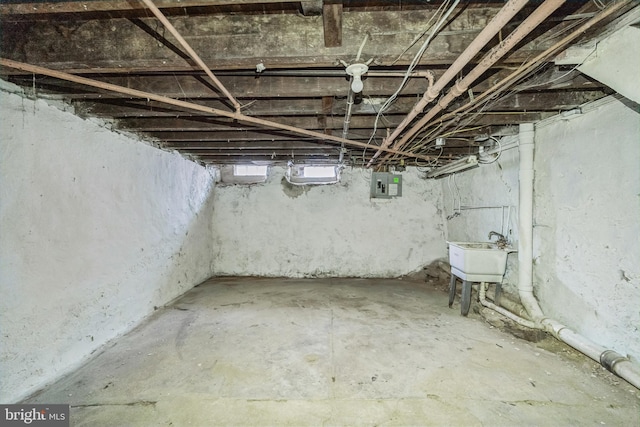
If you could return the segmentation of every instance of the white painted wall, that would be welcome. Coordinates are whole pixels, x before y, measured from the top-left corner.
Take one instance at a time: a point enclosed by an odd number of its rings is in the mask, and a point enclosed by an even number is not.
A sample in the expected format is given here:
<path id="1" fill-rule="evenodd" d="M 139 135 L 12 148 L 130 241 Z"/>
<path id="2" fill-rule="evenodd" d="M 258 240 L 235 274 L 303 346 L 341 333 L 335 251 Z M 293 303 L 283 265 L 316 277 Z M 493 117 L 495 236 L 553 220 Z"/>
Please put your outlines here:
<path id="1" fill-rule="evenodd" d="M 534 224 L 534 280 L 537 285 L 537 294 L 545 313 L 567 324 L 594 341 L 640 360 L 640 309 L 640 153 L 640 113 L 638 105 L 609 98 L 607 102 L 585 106 L 583 115 L 543 122 L 536 129 Z"/>
<path id="2" fill-rule="evenodd" d="M 129 137 L 114 133 L 94 122 L 84 120 L 39 101 L 35 103 L 16 94 L 0 91 L 0 266 L 0 402 L 14 402 L 43 386 L 78 365 L 103 344 L 129 330 L 154 310 L 210 276 L 212 244 L 211 225 L 214 180 L 207 170 L 172 153 L 163 152 Z"/>
<path id="3" fill-rule="evenodd" d="M 447 241 L 488 241 L 488 235 L 492 230 L 504 235 L 515 249 L 517 248 L 518 234 L 518 166 L 519 158 L 517 148 L 504 150 L 495 163 L 483 165 L 478 168 L 441 179 L 445 209 L 447 220 Z M 517 253 L 510 253 L 507 259 L 508 266 L 503 283 L 504 291 L 516 293 L 518 276 L 517 271 Z M 517 138 L 506 137 L 502 139 L 505 146 Z"/>
<path id="4" fill-rule="evenodd" d="M 534 287 L 542 308 L 546 314 L 561 321 L 595 342 L 640 360 L 640 312 L 637 305 L 640 300 L 640 167 L 640 115 L 637 104 L 610 98 L 583 106 L 584 114 L 570 117 L 555 116 L 536 125 L 534 204 Z M 464 205 L 485 205 L 518 204 L 518 150 L 504 152 L 498 163 L 460 174 L 457 179 Z M 488 231 L 500 228 L 500 217 L 491 210 L 472 210 L 448 221 L 448 240 L 486 240 Z M 517 283 L 517 253 L 510 256 L 505 287 L 514 293 Z M 447 216 L 451 213 L 451 196 L 444 180 L 443 184 Z M 512 240 L 517 248 L 517 212 L 512 214 Z"/>
<path id="5" fill-rule="evenodd" d="M 446 256 L 440 185 L 420 178 L 420 174 L 412 168 L 403 173 L 403 197 L 381 202 L 370 198 L 370 171 L 348 169 L 343 171 L 341 183 L 334 185 L 306 187 L 292 187 L 283 180 L 284 168 L 272 168 L 268 183 L 251 186 L 218 186 L 215 190 L 216 213 L 214 220 L 215 249 L 214 262 L 215 273 L 219 275 L 244 275 L 302 277 L 394 277 L 413 272 L 434 260 Z"/>

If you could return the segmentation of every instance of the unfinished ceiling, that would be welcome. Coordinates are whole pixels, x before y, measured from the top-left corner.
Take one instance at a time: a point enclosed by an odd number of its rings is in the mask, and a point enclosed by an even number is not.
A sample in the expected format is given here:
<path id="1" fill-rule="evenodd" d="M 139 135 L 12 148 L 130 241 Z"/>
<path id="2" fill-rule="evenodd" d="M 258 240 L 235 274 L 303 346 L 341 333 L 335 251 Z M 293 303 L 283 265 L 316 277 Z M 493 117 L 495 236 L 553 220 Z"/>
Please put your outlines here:
<path id="1" fill-rule="evenodd" d="M 608 95 L 612 90 L 578 72 L 573 66 L 556 66 L 553 59 L 570 45 L 585 43 L 607 30 L 636 4 L 630 1 L 420 1 L 294 1 L 152 0 L 30 2 L 0 1 L 2 20 L 1 63 L 2 77 L 25 88 L 27 94 L 67 99 L 81 115 L 112 119 L 116 128 L 138 133 L 164 149 L 175 151 L 206 164 L 314 162 L 384 167 L 402 165 L 434 165 L 477 152 L 486 135 L 508 135 L 518 123 L 536 121 Z M 368 64 L 361 93 L 353 93 L 345 66 L 356 63 Z"/>

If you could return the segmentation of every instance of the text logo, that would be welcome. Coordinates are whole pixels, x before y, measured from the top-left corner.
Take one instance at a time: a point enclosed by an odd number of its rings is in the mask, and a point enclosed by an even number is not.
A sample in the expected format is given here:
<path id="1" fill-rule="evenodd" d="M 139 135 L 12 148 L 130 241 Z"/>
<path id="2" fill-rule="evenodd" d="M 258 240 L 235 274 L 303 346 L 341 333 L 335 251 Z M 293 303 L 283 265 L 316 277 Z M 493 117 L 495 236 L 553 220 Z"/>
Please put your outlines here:
<path id="1" fill-rule="evenodd" d="M 0 427 L 26 426 L 49 427 L 69 427 L 69 420 L 70 406 L 67 404 L 13 404 L 11 405 L 0 405 Z"/>

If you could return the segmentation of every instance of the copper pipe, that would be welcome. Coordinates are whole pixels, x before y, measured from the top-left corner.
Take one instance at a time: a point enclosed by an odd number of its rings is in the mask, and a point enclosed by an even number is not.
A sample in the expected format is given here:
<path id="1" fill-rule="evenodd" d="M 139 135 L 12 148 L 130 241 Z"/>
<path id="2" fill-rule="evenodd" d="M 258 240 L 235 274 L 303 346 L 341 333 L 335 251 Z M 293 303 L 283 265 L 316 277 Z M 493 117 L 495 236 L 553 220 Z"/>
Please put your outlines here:
<path id="1" fill-rule="evenodd" d="M 137 98 L 152 100 L 193 111 L 202 112 L 230 118 L 240 121 L 259 125 L 265 127 L 286 130 L 294 133 L 312 137 L 322 141 L 331 141 L 361 148 L 370 148 L 369 144 L 296 127 L 245 115 L 240 112 L 230 112 L 147 92 L 142 91 L 82 77 L 60 71 L 48 69 L 43 67 L 23 63 L 0 57 L 0 66 L 3 66 L 35 74 L 46 75 L 52 77 L 125 95 Z M 431 156 L 420 155 L 393 149 L 385 148 L 384 151 L 412 158 L 431 160 Z"/>
<path id="2" fill-rule="evenodd" d="M 468 87 L 494 64 L 499 60 L 565 2 L 567 0 L 547 0 L 530 15 L 506 38 L 489 52 L 472 71 L 454 85 L 444 97 L 411 128 L 407 131 L 403 137 L 391 147 L 399 149 L 405 145 L 411 137 L 421 130 L 430 120 L 443 110 L 456 98 L 467 91 Z M 382 162 L 387 161 L 390 156 L 386 155 Z"/>
<path id="3" fill-rule="evenodd" d="M 168 20 L 164 15 L 155 5 L 152 0 L 141 0 L 171 33 L 188 53 L 190 57 L 194 60 L 213 82 L 223 93 L 230 101 L 233 105 L 237 112 L 239 112 L 241 107 L 239 103 L 217 78 L 208 67 L 177 30 Z"/>
<path id="4" fill-rule="evenodd" d="M 496 94 L 512 85 L 519 79 L 533 70 L 542 62 L 549 60 L 552 56 L 556 55 L 572 41 L 582 35 L 592 27 L 630 4 L 631 0 L 624 0 L 614 4 L 596 15 L 549 48 L 524 64 L 520 68 L 498 82 L 481 94 L 476 96 L 464 105 L 440 117 L 440 122 L 443 122 L 472 107 L 476 104 L 488 97 Z M 502 112 L 499 114 L 506 114 Z"/>
<path id="5" fill-rule="evenodd" d="M 422 112 L 428 103 L 435 99 L 444 88 L 480 51 L 526 4 L 529 0 L 509 0 L 498 12 L 488 24 L 437 81 L 437 82 L 424 93 L 423 97 L 413 108 L 406 117 L 390 135 L 382 142 L 382 147 L 387 147 L 391 145 L 397 137 L 413 120 L 416 116 Z M 373 160 L 380 155 L 382 149 L 378 149 L 367 166 L 371 166 Z"/>

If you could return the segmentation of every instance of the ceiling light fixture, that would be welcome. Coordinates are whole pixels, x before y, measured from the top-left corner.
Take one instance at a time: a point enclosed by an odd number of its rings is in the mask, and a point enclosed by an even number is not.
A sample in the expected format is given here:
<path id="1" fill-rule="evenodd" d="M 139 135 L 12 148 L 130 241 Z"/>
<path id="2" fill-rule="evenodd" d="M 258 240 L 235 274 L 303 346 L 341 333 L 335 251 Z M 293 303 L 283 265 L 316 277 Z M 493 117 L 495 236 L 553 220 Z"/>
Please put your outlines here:
<path id="1" fill-rule="evenodd" d="M 433 169 L 426 174 L 426 178 L 441 178 L 454 173 L 469 169 L 474 168 L 479 166 L 478 158 L 474 155 L 470 155 L 441 167 Z"/>
<path id="2" fill-rule="evenodd" d="M 367 73 L 368 69 L 367 65 L 363 63 L 356 63 L 348 66 L 346 69 L 347 74 L 353 77 L 353 80 L 351 84 L 351 88 L 354 93 L 360 93 L 363 89 L 363 83 L 361 77 L 363 74 Z"/>

